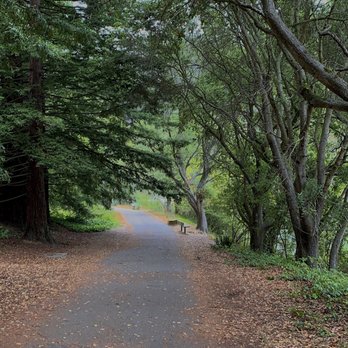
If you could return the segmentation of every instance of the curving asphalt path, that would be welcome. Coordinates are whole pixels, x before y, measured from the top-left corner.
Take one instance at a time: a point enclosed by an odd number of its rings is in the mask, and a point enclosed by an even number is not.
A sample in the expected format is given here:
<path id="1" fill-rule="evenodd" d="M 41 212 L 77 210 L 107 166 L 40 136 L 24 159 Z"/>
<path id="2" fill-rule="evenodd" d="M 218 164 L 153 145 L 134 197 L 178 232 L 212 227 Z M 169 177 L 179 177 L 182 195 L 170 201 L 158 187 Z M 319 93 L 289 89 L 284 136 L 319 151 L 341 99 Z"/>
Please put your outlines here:
<path id="1" fill-rule="evenodd" d="M 192 328 L 199 321 L 193 316 L 194 298 L 190 284 L 187 278 L 189 267 L 180 255 L 177 237 L 170 227 L 147 214 L 143 212 L 117 208 L 124 216 L 131 228 L 131 232 L 136 242 L 134 247 L 120 251 L 116 251 L 104 260 L 104 267 L 103 276 L 95 274 L 95 279 L 87 286 L 79 291 L 72 301 L 66 307 L 58 309 L 39 331 L 43 343 L 29 343 L 26 348 L 90 348 L 94 347 L 103 348 L 132 347 L 178 347 L 182 348 L 210 346 L 194 335 Z"/>

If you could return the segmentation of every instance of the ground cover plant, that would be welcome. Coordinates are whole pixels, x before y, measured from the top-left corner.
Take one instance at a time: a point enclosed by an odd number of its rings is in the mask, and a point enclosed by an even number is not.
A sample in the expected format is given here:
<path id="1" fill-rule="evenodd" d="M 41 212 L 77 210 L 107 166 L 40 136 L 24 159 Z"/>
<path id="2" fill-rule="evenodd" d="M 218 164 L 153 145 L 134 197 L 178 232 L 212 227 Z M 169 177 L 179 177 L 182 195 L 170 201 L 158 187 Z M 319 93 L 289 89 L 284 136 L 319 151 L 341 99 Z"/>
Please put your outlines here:
<path id="1" fill-rule="evenodd" d="M 98 232 L 107 231 L 121 226 L 119 218 L 115 211 L 109 210 L 101 206 L 96 206 L 92 208 L 87 216 L 76 216 L 73 212 L 65 210 L 59 209 L 53 212 L 52 217 L 52 221 L 72 231 L 77 232 L 85 233 L 90 232 Z"/>

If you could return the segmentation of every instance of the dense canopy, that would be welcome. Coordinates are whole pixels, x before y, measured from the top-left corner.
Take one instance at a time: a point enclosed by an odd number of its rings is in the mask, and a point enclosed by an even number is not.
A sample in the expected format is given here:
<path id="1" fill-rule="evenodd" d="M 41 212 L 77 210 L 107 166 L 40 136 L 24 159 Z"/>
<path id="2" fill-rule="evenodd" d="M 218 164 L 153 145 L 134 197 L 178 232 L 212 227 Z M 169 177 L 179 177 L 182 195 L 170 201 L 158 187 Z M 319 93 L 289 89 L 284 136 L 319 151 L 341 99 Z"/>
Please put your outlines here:
<path id="1" fill-rule="evenodd" d="M 221 242 L 247 244 L 254 251 L 292 255 L 312 266 L 327 265 L 331 268 L 345 267 L 347 254 L 345 238 L 348 224 L 348 132 L 348 55 L 347 26 L 348 4 L 345 0 L 243 1 L 116 1 L 0 0 L 0 43 L 0 221 L 21 226 L 26 239 L 52 242 L 49 217 L 55 209 L 67 209 L 79 216 L 86 215 L 93 204 L 108 206 L 114 201 L 131 200 L 135 190 L 149 190 L 176 201 L 179 210 L 195 219 L 199 230 L 213 232 Z"/>

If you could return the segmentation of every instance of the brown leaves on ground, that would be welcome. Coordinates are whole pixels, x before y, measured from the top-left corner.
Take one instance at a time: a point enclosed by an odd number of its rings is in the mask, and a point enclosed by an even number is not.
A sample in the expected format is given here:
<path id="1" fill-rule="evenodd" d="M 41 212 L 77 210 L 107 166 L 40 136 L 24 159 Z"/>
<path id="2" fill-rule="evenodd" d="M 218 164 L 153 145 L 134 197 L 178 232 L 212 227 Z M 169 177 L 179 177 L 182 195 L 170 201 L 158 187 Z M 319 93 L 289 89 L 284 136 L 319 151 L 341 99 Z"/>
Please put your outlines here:
<path id="1" fill-rule="evenodd" d="M 53 310 L 57 305 L 68 301 L 70 296 L 77 287 L 82 285 L 100 266 L 99 261 L 111 251 L 128 247 L 131 242 L 128 233 L 124 231 L 80 234 L 70 232 L 57 227 L 54 236 L 57 243 L 51 246 L 40 243 L 26 241 L 14 238 L 0 241 L 0 347 L 15 347 L 13 339 L 16 335 L 23 338 L 29 337 L 32 330 L 32 325 L 40 325 L 40 318 Z M 64 258 L 50 258 L 51 253 L 67 253 Z"/>
<path id="2" fill-rule="evenodd" d="M 335 321 L 325 305 L 317 301 L 307 301 L 300 297 L 291 296 L 292 291 L 299 289 L 301 284 L 279 280 L 279 270 L 261 270 L 237 265 L 232 255 L 212 250 L 211 246 L 212 242 L 202 235 L 191 233 L 187 235 L 179 234 L 183 253 L 192 265 L 190 276 L 197 299 L 197 307 L 192 308 L 196 333 L 207 338 L 207 347 L 223 346 L 230 347 L 347 347 L 347 316 L 339 315 Z M 132 246 L 136 242 L 127 231 L 78 234 L 59 229 L 55 233 L 56 245 L 52 246 L 15 239 L 1 240 L 0 246 L 0 347 L 15 347 L 17 342 L 14 337 L 20 337 L 23 342 L 28 341 L 33 329 L 40 326 L 42 320 L 61 303 L 68 302 L 74 290 L 89 280 L 91 275 L 97 271 L 103 273 L 99 261 L 112 251 Z M 47 256 L 52 253 L 67 253 L 65 257 L 53 259 Z M 331 320 L 324 320 L 330 316 Z"/>
<path id="3" fill-rule="evenodd" d="M 295 290 L 300 290 L 301 283 L 284 281 L 279 278 L 280 271 L 276 269 L 266 270 L 239 266 L 231 254 L 211 249 L 212 242 L 207 237 L 197 234 L 181 235 L 183 252 L 192 265 L 191 279 L 194 284 L 193 288 L 198 300 L 198 314 L 201 319 L 195 326 L 197 333 L 215 341 L 217 346 L 234 347 L 347 347 L 348 338 L 347 318 L 336 321 L 323 319 L 327 308 L 318 301 L 308 301 L 298 296 L 293 296 Z"/>

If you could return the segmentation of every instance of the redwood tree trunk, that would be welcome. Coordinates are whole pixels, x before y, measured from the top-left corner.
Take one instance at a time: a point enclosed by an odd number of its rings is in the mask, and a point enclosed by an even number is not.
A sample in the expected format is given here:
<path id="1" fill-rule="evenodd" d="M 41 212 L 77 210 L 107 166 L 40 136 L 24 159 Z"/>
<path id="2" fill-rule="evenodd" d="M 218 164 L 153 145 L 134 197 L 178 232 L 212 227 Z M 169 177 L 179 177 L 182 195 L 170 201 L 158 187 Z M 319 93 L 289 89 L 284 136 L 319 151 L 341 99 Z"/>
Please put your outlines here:
<path id="1" fill-rule="evenodd" d="M 31 240 L 47 242 L 52 242 L 53 240 L 49 230 L 48 221 L 48 212 L 47 181 L 46 168 L 38 163 L 36 158 L 29 158 L 29 170 L 27 186 L 27 195 L 26 222 L 24 238 Z M 30 62 L 30 100 L 37 111 L 44 114 L 44 100 L 42 72 L 42 65 L 39 58 L 32 58 Z M 29 136 L 33 146 L 37 145 L 39 138 L 44 131 L 44 127 L 41 121 L 37 120 L 32 120 L 29 126 Z M 39 11 L 40 0 L 31 0 L 31 5 L 35 10 Z"/>
<path id="2" fill-rule="evenodd" d="M 31 240 L 34 240 L 46 242 L 52 242 L 53 240 L 48 227 L 48 220 L 45 189 L 45 168 L 39 165 L 35 159 L 31 159 L 29 166 L 29 177 L 27 187 L 27 195 L 26 226 L 24 238 Z"/>

